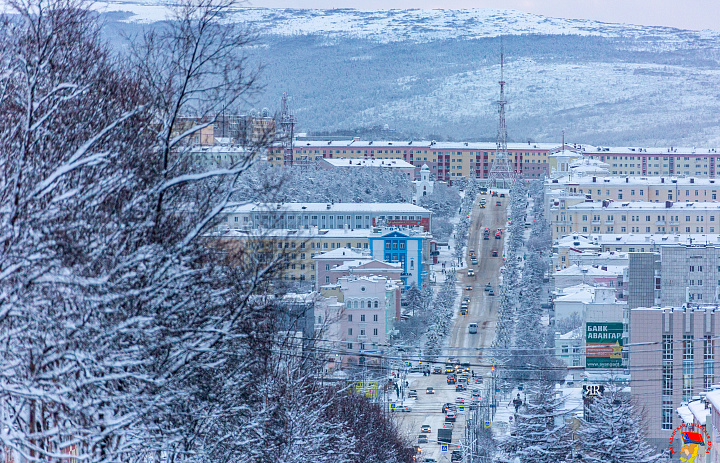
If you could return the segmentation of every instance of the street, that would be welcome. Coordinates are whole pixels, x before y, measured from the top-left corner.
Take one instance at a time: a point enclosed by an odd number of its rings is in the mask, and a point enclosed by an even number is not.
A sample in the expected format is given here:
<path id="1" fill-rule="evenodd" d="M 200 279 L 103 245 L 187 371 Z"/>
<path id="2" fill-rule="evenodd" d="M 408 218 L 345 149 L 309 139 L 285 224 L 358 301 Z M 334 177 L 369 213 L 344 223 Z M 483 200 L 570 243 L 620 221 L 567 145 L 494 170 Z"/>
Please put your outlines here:
<path id="1" fill-rule="evenodd" d="M 472 212 L 467 251 L 465 257 L 468 267 L 458 272 L 458 282 L 462 290 L 462 296 L 457 302 L 453 328 L 443 357 L 435 365 L 443 366 L 443 374 L 424 376 L 419 372 L 408 375 L 409 388 L 417 390 L 418 400 L 405 402 L 413 408 L 411 413 L 398 413 L 394 415 L 403 431 L 416 443 L 422 425 L 426 424 L 431 427 L 427 444 L 420 444 L 422 451 L 419 462 L 429 457 L 440 461 L 450 461 L 450 452 L 442 454 L 436 441 L 438 427 L 442 427 L 444 422 L 443 403 L 456 403 L 457 398 L 462 397 L 469 404 L 472 390 L 482 386 L 471 377 L 467 391 L 456 393 L 454 384 L 447 384 L 443 363 L 449 357 L 457 357 L 461 363 L 470 363 L 476 377 L 488 377 L 489 368 L 479 366 L 489 364 L 492 359 L 482 357 L 482 348 L 490 348 L 494 335 L 497 312 L 496 297 L 488 295 L 484 288 L 489 282 L 494 291 L 498 293 L 498 280 L 503 260 L 503 239 L 495 239 L 494 234 L 499 227 L 506 231 L 508 198 L 491 197 L 489 192 L 476 198 Z M 459 413 L 454 425 L 451 451 L 457 448 L 464 434 L 466 413 Z M 469 311 L 467 315 L 460 315 L 459 306 L 464 297 L 470 297 Z M 475 250 L 479 265 L 471 265 L 470 250 Z M 477 334 L 469 334 L 469 323 L 477 323 Z M 490 231 L 488 240 L 483 240 L 483 230 L 486 226 Z M 480 200 L 483 196 L 486 200 L 486 208 L 479 208 Z M 426 387 L 432 387 L 436 394 L 426 394 Z M 475 276 L 467 276 L 468 268 L 474 269 Z M 497 251 L 497 257 L 491 257 L 493 251 Z M 472 286 L 472 290 L 465 290 L 467 285 Z M 496 201 L 500 201 L 501 205 L 496 207 Z"/>

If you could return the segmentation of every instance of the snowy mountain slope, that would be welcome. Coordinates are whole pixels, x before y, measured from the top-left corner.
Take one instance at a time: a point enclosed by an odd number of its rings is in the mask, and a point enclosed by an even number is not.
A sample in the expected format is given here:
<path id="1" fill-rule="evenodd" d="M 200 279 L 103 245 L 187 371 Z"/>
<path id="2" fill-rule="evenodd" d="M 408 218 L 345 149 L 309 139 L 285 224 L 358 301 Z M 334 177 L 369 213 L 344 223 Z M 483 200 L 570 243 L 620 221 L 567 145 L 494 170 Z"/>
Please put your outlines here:
<path id="1" fill-rule="evenodd" d="M 709 31 L 698 32 L 658 27 L 647 27 L 549 18 L 506 10 L 394 10 L 386 11 L 237 9 L 228 21 L 245 21 L 260 32 L 260 43 L 247 51 L 253 59 L 266 65 L 263 81 L 266 89 L 255 100 L 256 107 L 277 108 L 282 92 L 288 92 L 302 131 L 360 131 L 386 124 L 400 136 L 491 140 L 495 138 L 499 67 L 499 34 L 505 37 L 509 137 L 515 141 L 557 141 L 564 128 L 572 140 L 597 144 L 690 145 L 720 145 L 720 33 Z M 106 4 L 103 8 L 128 12 L 109 16 L 109 36 L 121 36 L 117 32 L 152 26 L 151 21 L 164 18 L 165 6 L 128 1 Z"/>

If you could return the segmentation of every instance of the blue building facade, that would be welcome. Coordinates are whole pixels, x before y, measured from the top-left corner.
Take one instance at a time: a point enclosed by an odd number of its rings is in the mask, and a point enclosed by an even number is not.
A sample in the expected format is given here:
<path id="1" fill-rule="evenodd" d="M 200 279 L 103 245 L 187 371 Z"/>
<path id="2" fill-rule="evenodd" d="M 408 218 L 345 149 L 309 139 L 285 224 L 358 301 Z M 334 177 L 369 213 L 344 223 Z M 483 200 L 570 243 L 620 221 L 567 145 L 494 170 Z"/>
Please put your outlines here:
<path id="1" fill-rule="evenodd" d="M 424 248 L 428 235 L 423 233 L 417 234 L 399 229 L 389 229 L 378 233 L 374 233 L 368 237 L 373 258 L 382 261 L 391 263 L 400 262 L 403 270 L 401 277 L 405 291 L 414 283 L 421 288 L 425 280 L 426 272 L 424 265 Z"/>

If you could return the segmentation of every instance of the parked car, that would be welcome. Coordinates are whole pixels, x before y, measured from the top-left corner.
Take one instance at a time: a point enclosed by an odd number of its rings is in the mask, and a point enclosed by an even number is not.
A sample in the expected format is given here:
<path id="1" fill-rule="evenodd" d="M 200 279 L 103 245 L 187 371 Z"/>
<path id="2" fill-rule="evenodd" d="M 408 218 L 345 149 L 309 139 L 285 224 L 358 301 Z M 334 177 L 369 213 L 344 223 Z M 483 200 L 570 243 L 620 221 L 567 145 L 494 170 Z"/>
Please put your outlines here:
<path id="1" fill-rule="evenodd" d="M 461 462 L 463 461 L 462 452 L 458 450 L 453 450 L 451 456 L 451 462 Z"/>
<path id="2" fill-rule="evenodd" d="M 412 412 L 411 407 L 403 405 L 398 405 L 394 410 L 394 411 L 399 412 Z"/>
<path id="3" fill-rule="evenodd" d="M 434 387 L 427 387 L 426 390 L 426 394 L 435 394 L 435 392 L 433 388 Z"/>
<path id="4" fill-rule="evenodd" d="M 429 433 L 431 432 L 431 428 L 430 425 L 424 424 L 421 427 L 421 432 L 424 433 Z"/>
<path id="5" fill-rule="evenodd" d="M 423 434 L 420 434 L 418 437 L 418 444 L 427 443 L 428 443 L 428 440 L 427 435 Z"/>
<path id="6" fill-rule="evenodd" d="M 424 463 L 438 463 L 436 462 L 438 461 L 433 458 L 425 458 L 424 461 Z"/>

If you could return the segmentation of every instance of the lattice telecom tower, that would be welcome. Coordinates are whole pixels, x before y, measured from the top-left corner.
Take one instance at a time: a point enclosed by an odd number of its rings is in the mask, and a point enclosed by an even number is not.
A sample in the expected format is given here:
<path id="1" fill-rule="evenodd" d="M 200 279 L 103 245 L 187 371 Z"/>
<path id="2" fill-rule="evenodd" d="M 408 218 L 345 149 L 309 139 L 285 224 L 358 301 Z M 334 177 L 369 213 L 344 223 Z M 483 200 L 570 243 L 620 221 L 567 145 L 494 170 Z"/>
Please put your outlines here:
<path id="1" fill-rule="evenodd" d="M 500 184 L 505 187 L 511 186 L 516 176 L 516 172 L 508 157 L 507 144 L 507 131 L 505 115 L 505 107 L 507 103 L 505 99 L 504 88 L 505 84 L 504 77 L 504 50 L 501 38 L 501 52 L 500 59 L 501 69 L 500 90 L 500 97 L 497 102 L 499 115 L 498 133 L 497 137 L 495 158 L 492 163 L 488 179 L 488 186 L 492 187 L 496 187 Z"/>
<path id="2" fill-rule="evenodd" d="M 284 164 L 288 165 L 293 163 L 293 146 L 294 130 L 296 123 L 295 115 L 291 114 L 288 102 L 288 97 L 286 93 L 284 93 L 281 100 L 280 125 L 283 133 L 284 155 Z"/>

